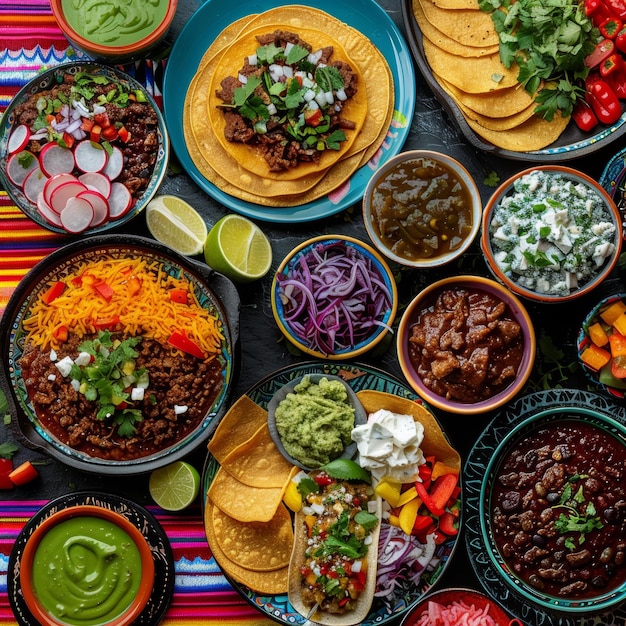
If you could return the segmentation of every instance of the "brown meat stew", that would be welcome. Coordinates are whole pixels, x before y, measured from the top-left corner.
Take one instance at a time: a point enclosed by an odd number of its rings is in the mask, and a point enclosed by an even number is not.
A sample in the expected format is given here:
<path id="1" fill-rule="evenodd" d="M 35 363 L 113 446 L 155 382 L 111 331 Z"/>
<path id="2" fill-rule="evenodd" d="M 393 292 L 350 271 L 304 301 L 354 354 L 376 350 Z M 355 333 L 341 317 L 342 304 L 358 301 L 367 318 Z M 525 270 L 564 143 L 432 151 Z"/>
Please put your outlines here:
<path id="1" fill-rule="evenodd" d="M 111 420 L 96 419 L 97 403 L 89 401 L 73 387 L 70 380 L 60 375 L 48 352 L 32 345 L 26 348 L 19 362 L 28 394 L 41 425 L 55 437 L 69 447 L 92 457 L 118 461 L 142 458 L 171 446 L 187 437 L 202 422 L 224 384 L 219 359 L 202 361 L 190 355 L 174 351 L 153 340 L 143 339 L 136 347 L 138 368 L 145 367 L 150 375 L 150 384 L 143 399 L 133 404 L 142 411 L 143 419 L 135 424 L 137 431 L 130 437 L 120 436 Z M 72 335 L 57 351 L 57 362 L 67 356 L 77 358 L 78 344 L 88 338 Z M 174 407 L 186 407 L 181 410 Z"/>
<path id="2" fill-rule="evenodd" d="M 626 579 L 626 447 L 624 443 L 600 428 L 581 420 L 565 419 L 537 429 L 518 442 L 502 461 L 494 477 L 491 498 L 491 528 L 497 549 L 514 574 L 533 588 L 548 595 L 565 598 L 589 598 L 617 587 Z"/>
<path id="3" fill-rule="evenodd" d="M 409 354 L 411 362 L 426 387 L 443 397 L 460 402 L 472 403 L 486 400 L 506 388 L 516 377 L 523 355 L 524 346 L 522 329 L 513 316 L 507 304 L 494 295 L 479 289 L 452 287 L 442 291 L 436 298 L 432 305 L 422 310 L 412 327 L 409 342 Z"/>

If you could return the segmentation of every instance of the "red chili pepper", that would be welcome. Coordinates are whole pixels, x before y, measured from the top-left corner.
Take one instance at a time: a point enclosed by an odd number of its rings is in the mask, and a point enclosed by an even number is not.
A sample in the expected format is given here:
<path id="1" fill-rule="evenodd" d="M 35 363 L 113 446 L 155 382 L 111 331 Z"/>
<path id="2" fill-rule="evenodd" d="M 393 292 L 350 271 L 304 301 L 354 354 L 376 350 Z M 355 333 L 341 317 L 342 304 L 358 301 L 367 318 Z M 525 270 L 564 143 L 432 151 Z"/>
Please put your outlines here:
<path id="1" fill-rule="evenodd" d="M 454 536 L 458 534 L 457 519 L 451 512 L 445 512 L 439 519 L 439 529 L 444 533 L 449 536 Z"/>
<path id="2" fill-rule="evenodd" d="M 598 27 L 602 36 L 609 39 L 615 39 L 618 33 L 622 29 L 623 24 L 621 20 L 615 17 L 608 17 Z"/>
<path id="3" fill-rule="evenodd" d="M 588 103 L 583 100 L 579 100 L 576 104 L 572 112 L 572 118 L 578 127 L 584 132 L 588 132 L 598 125 L 598 119 Z"/>
<path id="4" fill-rule="evenodd" d="M 195 342 L 180 331 L 175 331 L 169 336 L 168 343 L 172 346 L 200 359 L 205 359 L 206 355 L 203 351 Z"/>
<path id="5" fill-rule="evenodd" d="M 615 51 L 615 44 L 613 40 L 609 39 L 602 39 L 596 46 L 593 52 L 592 52 L 586 57 L 584 62 L 587 67 L 593 68 L 599 65 L 602 61 L 610 56 Z"/>
<path id="6" fill-rule="evenodd" d="M 9 473 L 9 477 L 15 486 L 21 486 L 33 480 L 38 477 L 39 473 L 30 461 L 26 461 Z"/>
<path id="7" fill-rule="evenodd" d="M 615 38 L 615 46 L 621 53 L 626 53 L 626 26 L 623 26 L 617 34 Z"/>
<path id="8" fill-rule="evenodd" d="M 177 303 L 188 304 L 188 295 L 187 290 L 180 288 L 173 288 L 168 293 L 170 300 Z"/>
<path id="9" fill-rule="evenodd" d="M 622 112 L 621 105 L 617 96 L 606 81 L 599 79 L 590 81 L 591 83 L 587 89 L 588 100 L 600 122 L 606 124 L 613 124 L 618 120 Z"/>
<path id="10" fill-rule="evenodd" d="M 42 300 L 45 304 L 49 304 L 53 301 L 63 293 L 66 287 L 65 283 L 61 281 L 57 281 L 52 284 L 42 296 Z"/>
<path id="11" fill-rule="evenodd" d="M 612 15 L 617 17 L 622 20 L 626 20 L 626 0 L 603 0 L 604 4 Z"/>

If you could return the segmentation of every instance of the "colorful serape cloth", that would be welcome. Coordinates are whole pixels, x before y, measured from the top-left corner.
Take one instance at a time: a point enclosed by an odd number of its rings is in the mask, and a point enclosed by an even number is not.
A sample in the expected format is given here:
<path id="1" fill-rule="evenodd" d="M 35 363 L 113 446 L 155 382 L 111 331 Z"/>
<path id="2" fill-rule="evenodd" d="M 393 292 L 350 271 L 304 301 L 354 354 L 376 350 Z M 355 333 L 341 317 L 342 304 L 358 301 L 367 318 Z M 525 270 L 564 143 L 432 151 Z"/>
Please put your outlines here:
<path id="1" fill-rule="evenodd" d="M 176 571 L 174 597 L 162 622 L 163 626 L 189 626 L 215 624 L 230 626 L 268 626 L 276 622 L 264 617 L 243 599 L 223 576 L 209 549 L 200 512 L 186 511 L 184 516 L 175 516 L 156 509 L 151 510 L 163 527 L 173 547 Z M 43 68 L 84 57 L 72 49 L 56 25 L 48 0 L 0 0 L 0 114 L 5 110 L 17 92 Z M 4 311 L 9 299 L 18 284 L 31 268 L 53 251 L 65 243 L 65 239 L 39 226 L 22 214 L 4 191 L 0 189 L 0 316 Z M 46 502 L 0 501 L 0 625 L 16 625 L 7 597 L 7 567 L 11 548 L 23 526 Z M 161 96 L 158 85 L 166 61 L 144 61 L 122 68 L 145 85 L 159 105 Z"/>

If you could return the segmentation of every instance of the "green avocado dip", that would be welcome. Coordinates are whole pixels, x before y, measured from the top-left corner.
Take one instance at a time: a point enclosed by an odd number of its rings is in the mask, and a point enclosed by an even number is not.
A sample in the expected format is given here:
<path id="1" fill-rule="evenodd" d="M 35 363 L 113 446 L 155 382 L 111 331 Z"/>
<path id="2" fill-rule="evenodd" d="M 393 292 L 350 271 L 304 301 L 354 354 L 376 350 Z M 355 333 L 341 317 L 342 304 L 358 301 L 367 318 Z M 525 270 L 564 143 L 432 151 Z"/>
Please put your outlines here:
<path id="1" fill-rule="evenodd" d="M 109 623 L 128 608 L 138 593 L 142 574 L 141 557 L 135 542 L 126 532 L 108 520 L 96 517 L 85 516 L 67 519 L 50 529 L 43 537 L 35 553 L 33 565 L 33 590 L 42 606 L 59 621 L 70 625 L 95 626 Z"/>
<path id="2" fill-rule="evenodd" d="M 317 468 L 340 456 L 351 441 L 351 432 L 355 424 L 355 410 L 350 404 L 346 388 L 340 381 L 321 378 L 318 383 L 311 382 L 310 377 L 306 375 L 278 405 L 275 412 L 276 427 L 286 452 L 306 467 Z"/>
<path id="3" fill-rule="evenodd" d="M 109 46 L 125 46 L 141 40 L 150 35 L 162 22 L 167 12 L 169 0 L 62 0 L 63 14 L 70 25 L 79 35 L 93 43 Z"/>

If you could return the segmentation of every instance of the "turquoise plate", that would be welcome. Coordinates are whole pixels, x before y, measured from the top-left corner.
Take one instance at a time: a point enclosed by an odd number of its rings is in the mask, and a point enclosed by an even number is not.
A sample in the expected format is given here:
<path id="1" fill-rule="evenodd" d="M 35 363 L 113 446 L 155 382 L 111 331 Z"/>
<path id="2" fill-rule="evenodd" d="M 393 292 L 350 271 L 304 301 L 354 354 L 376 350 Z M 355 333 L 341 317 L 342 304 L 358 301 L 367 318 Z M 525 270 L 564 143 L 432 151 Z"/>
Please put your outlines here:
<path id="1" fill-rule="evenodd" d="M 307 374 L 323 374 L 341 377 L 356 392 L 367 389 L 387 393 L 419 402 L 426 405 L 407 385 L 381 370 L 360 363 L 322 362 L 312 361 L 289 366 L 271 374 L 252 387 L 246 395 L 265 410 L 274 394 L 285 385 Z M 460 543 L 458 534 L 439 546 L 429 566 L 417 585 L 407 583 L 402 586 L 401 592 L 397 594 L 393 606 L 389 606 L 379 598 L 375 598 L 369 614 L 360 626 L 375 626 L 383 624 L 397 624 L 402 616 L 415 607 L 432 588 L 446 570 L 456 546 Z M 259 594 L 246 586 L 229 579 L 234 588 L 254 607 L 277 622 L 292 625 L 313 624 L 297 613 L 288 600 L 287 594 L 267 595 Z M 217 462 L 209 453 L 203 473 L 202 488 L 205 496 L 219 466 Z"/>
<path id="2" fill-rule="evenodd" d="M 268 0 L 208 0 L 193 14 L 180 33 L 168 59 L 164 77 L 163 92 L 164 114 L 172 147 L 186 172 L 205 192 L 223 205 L 242 215 L 255 219 L 278 223 L 308 222 L 336 214 L 361 200 L 369 178 L 378 167 L 401 150 L 409 133 L 416 103 L 416 82 L 411 56 L 403 37 L 387 13 L 373 0 L 362 0 L 357 7 L 349 3 L 339 3 L 332 0 L 310 0 L 305 5 L 323 10 L 360 31 L 374 42 L 389 64 L 394 80 L 394 114 L 388 134 L 378 154 L 354 173 L 340 192 L 299 206 L 274 208 L 243 201 L 225 193 L 205 178 L 195 165 L 188 152 L 183 132 L 183 110 L 187 90 L 195 74 L 200 60 L 208 47 L 222 30 L 241 17 L 292 3 Z"/>

